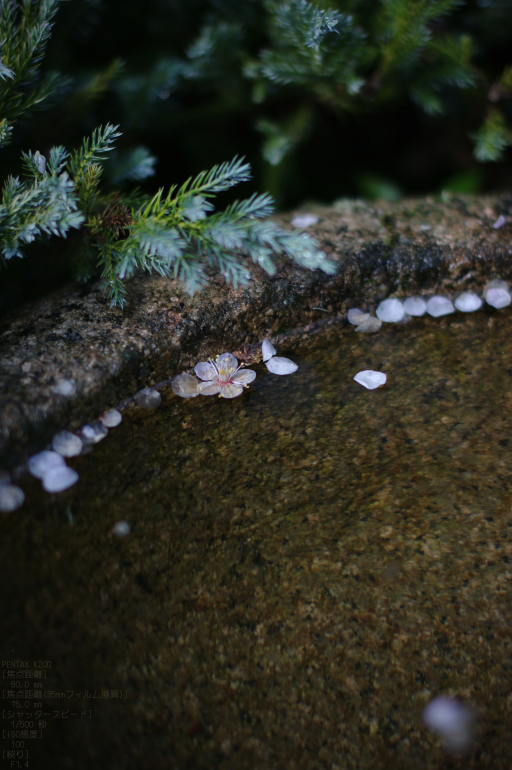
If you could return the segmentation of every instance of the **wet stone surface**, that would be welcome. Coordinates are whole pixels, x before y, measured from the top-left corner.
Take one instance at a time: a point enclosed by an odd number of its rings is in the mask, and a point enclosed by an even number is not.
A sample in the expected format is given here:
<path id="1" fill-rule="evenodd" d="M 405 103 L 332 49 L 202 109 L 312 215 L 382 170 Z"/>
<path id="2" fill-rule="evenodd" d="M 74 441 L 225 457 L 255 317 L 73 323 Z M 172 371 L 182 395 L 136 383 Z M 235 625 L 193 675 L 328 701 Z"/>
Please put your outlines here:
<path id="1" fill-rule="evenodd" d="M 392 203 L 343 200 L 330 207 L 315 207 L 316 223 L 309 228 L 329 258 L 338 263 L 337 275 L 301 269 L 284 259 L 277 262 L 277 273 L 271 277 L 256 268 L 252 282 L 233 291 L 219 275 L 213 275 L 210 286 L 191 299 L 180 283 L 155 275 L 140 274 L 126 282 L 128 304 L 126 309 L 111 308 L 99 283 L 82 286 L 70 286 L 0 321 L 0 466 L 11 469 L 45 447 L 56 432 L 66 429 L 72 431 L 140 391 L 210 358 L 220 350 L 233 350 L 330 316 L 343 316 L 351 307 L 360 307 L 373 313 L 381 301 L 395 294 L 400 298 L 419 293 L 428 295 L 481 290 L 489 279 L 512 279 L 512 226 L 507 222 L 497 230 L 494 225 L 501 214 L 509 214 L 510 195 L 410 199 Z M 496 308 L 510 303 L 510 294 L 497 289 L 493 294 Z M 275 218 L 278 223 L 292 229 L 293 211 Z"/>
<path id="2" fill-rule="evenodd" d="M 354 327 L 328 326 L 309 342 L 305 335 L 277 348 L 300 365 L 291 377 L 273 377 L 262 364 L 250 364 L 259 374 L 246 393 L 236 400 L 168 397 L 156 412 L 137 410 L 87 455 L 68 460 L 81 476 L 75 487 L 58 495 L 44 495 L 37 479 L 25 479 L 25 507 L 1 517 L 0 562 L 2 585 L 11 587 L 4 599 L 0 629 L 3 649 L 21 659 L 53 661 L 45 686 L 55 691 L 127 690 L 126 700 L 70 698 L 65 707 L 92 710 L 92 720 L 53 721 L 30 750 L 36 767 L 50 760 L 53 768 L 180 768 L 236 770 L 400 770 L 450 768 L 509 770 L 512 723 L 512 522 L 511 311 L 486 308 L 476 313 L 414 319 L 407 325 L 384 326 L 376 335 L 356 335 Z M 476 709 L 480 727 L 478 748 L 466 758 L 446 758 L 436 737 L 422 725 L 421 715 L 429 700 L 448 693 Z M 387 386 L 370 393 L 351 379 L 365 368 L 387 373 Z M 122 520 L 131 530 L 121 538 L 112 530 Z M 44 701 L 45 710 L 63 708 L 56 700 Z"/>

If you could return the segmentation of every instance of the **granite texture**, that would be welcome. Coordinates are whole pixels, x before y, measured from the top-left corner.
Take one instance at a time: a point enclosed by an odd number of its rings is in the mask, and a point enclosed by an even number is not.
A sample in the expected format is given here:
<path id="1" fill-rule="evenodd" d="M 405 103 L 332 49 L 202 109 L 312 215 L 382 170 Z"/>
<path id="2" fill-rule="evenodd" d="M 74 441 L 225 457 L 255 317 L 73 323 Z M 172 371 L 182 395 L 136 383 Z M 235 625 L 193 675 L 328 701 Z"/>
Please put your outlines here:
<path id="1" fill-rule="evenodd" d="M 237 348 L 329 316 L 343 314 L 354 302 L 368 308 L 392 293 L 449 291 L 480 288 L 489 277 L 512 278 L 512 224 L 493 229 L 497 216 L 508 213 L 512 203 L 510 197 L 492 197 L 405 200 L 401 203 L 341 201 L 332 207 L 307 209 L 318 215 L 319 223 L 309 229 L 332 259 L 340 264 L 336 276 L 303 270 L 283 261 L 272 279 L 258 270 L 252 283 L 235 291 L 215 276 L 209 289 L 190 299 L 179 283 L 156 276 L 139 275 L 127 283 L 129 303 L 126 310 L 110 308 L 99 285 L 68 288 L 23 309 L 13 317 L 4 318 L 0 326 L 0 466 L 11 468 L 25 461 L 28 455 L 43 448 L 55 432 L 64 428 L 73 430 L 129 397 L 142 388 L 165 380 L 212 354 Z M 60 380 L 74 380 L 78 391 L 72 396 L 64 396 L 53 390 Z M 276 219 L 286 226 L 297 212 Z"/>
<path id="2" fill-rule="evenodd" d="M 512 421 L 510 408 L 512 308 L 499 311 L 486 307 L 476 313 L 416 319 L 405 325 L 385 325 L 376 335 L 358 335 L 351 326 L 329 323 L 281 340 L 277 349 L 300 365 L 290 377 L 275 377 L 255 362 L 258 377 L 244 395 L 232 401 L 202 397 L 186 401 L 169 395 L 155 412 L 132 412 L 89 454 L 68 461 L 81 474 L 78 485 L 59 495 L 45 495 L 37 479 L 23 479 L 27 503 L 18 512 L 0 517 L 0 580 L 5 589 L 0 620 L 3 659 L 49 660 L 43 710 L 91 711 L 91 718 L 49 719 L 41 739 L 30 743 L 30 766 L 65 770 L 361 770 L 510 770 L 512 722 Z M 474 750 L 464 757 L 450 757 L 422 723 L 422 708 L 439 694 L 451 694 L 474 708 L 478 719 Z M 387 387 L 369 393 L 353 381 L 354 374 L 367 367 L 388 373 Z M 124 539 L 111 534 L 116 521 L 128 520 L 132 533 Z"/>

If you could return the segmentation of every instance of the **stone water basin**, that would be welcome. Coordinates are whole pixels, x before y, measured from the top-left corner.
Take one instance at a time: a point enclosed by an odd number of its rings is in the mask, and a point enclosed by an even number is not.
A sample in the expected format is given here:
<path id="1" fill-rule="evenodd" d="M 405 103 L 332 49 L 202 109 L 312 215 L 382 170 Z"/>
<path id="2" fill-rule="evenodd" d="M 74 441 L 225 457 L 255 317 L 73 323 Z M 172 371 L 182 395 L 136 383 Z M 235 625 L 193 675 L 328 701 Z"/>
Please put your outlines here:
<path id="1" fill-rule="evenodd" d="M 2 659 L 49 660 L 42 712 L 69 710 L 82 716 L 64 718 L 46 717 L 41 739 L 30 741 L 29 756 L 35 767 L 71 768 L 178 768 L 238 770 L 510 768 L 512 723 L 512 382 L 511 311 L 486 309 L 475 314 L 416 319 L 406 325 L 385 326 L 376 335 L 357 335 L 351 327 L 335 326 L 278 351 L 300 364 L 295 375 L 278 378 L 257 364 L 258 377 L 247 392 L 232 401 L 202 397 L 184 400 L 169 395 L 159 409 L 126 420 L 88 455 L 70 459 L 81 480 L 67 492 L 48 496 L 35 479 L 25 480 L 26 503 L 18 512 L 1 516 Z M 474 708 L 478 719 L 475 748 L 464 757 L 450 756 L 422 723 L 423 708 L 439 694 L 451 694 Z M 363 368 L 387 372 L 387 386 L 371 393 L 352 381 Z M 120 519 L 130 523 L 131 534 L 118 538 L 111 530 Z"/>

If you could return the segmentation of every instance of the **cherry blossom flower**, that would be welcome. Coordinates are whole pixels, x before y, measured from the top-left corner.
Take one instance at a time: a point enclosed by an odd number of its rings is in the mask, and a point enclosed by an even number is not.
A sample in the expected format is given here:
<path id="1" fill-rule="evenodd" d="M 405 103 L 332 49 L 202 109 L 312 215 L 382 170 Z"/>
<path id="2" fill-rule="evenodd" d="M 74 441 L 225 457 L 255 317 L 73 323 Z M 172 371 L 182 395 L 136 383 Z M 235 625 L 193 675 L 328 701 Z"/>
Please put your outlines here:
<path id="1" fill-rule="evenodd" d="M 256 377 L 256 373 L 250 369 L 241 369 L 235 356 L 230 353 L 223 353 L 214 361 L 198 363 L 195 367 L 195 373 L 204 382 L 198 383 L 197 392 L 203 395 L 218 395 L 223 398 L 233 398 L 242 394 L 243 388 L 248 386 Z"/>

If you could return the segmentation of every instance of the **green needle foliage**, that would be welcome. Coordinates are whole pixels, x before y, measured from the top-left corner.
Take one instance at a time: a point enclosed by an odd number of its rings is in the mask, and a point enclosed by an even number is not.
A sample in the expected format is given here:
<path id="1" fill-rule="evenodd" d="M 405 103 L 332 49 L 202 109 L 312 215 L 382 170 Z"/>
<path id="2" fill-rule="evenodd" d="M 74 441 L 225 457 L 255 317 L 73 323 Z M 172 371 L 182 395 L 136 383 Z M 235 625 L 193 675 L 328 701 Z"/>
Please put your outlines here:
<path id="1" fill-rule="evenodd" d="M 481 129 L 474 133 L 474 155 L 480 162 L 502 160 L 505 148 L 511 143 L 510 121 L 507 100 L 511 95 L 511 68 L 507 65 L 501 75 L 491 83 L 486 72 L 478 69 L 475 53 L 483 54 L 466 29 L 477 24 L 469 1 L 457 0 L 256 0 L 248 5 L 253 11 L 236 7 L 228 0 L 215 0 L 216 14 L 210 13 L 207 21 L 189 47 L 185 58 L 166 58 L 154 64 L 149 77 L 125 75 L 117 86 L 123 94 L 143 93 L 146 103 L 158 94 L 163 81 L 169 94 L 179 94 L 193 87 L 216 90 L 226 106 L 231 102 L 222 85 L 228 83 L 232 93 L 241 92 L 252 81 L 252 101 L 273 110 L 278 101 L 291 106 L 280 122 L 260 116 L 256 124 L 265 136 L 263 155 L 269 163 L 276 165 L 308 136 L 315 114 L 311 107 L 311 99 L 327 106 L 337 114 L 362 114 L 408 99 L 429 115 L 445 115 L 453 111 L 453 104 L 468 106 L 460 97 L 465 91 L 481 100 L 501 102 L 490 110 L 482 110 Z M 512 3 L 508 0 L 485 0 L 485 16 L 512 32 Z M 255 51 L 250 48 L 253 37 L 267 42 Z M 449 20 L 457 11 L 458 23 L 450 30 Z"/>
<path id="2" fill-rule="evenodd" d="M 217 267 L 228 282 L 236 286 L 250 279 L 249 265 L 251 261 L 272 275 L 275 271 L 275 257 L 283 253 L 305 267 L 331 273 L 336 269 L 310 236 L 284 231 L 272 223 L 258 221 L 272 214 L 273 203 L 269 194 L 254 195 L 215 214 L 212 200 L 217 194 L 250 179 L 250 166 L 237 157 L 189 180 L 179 188 L 173 185 L 166 196 L 162 188 L 150 200 L 139 196 L 139 206 L 128 206 L 131 196 L 103 192 L 100 186 L 105 160 L 119 134 L 116 126 L 108 124 L 94 130 L 91 137 L 83 140 L 81 148 L 69 153 L 62 147 L 53 147 L 48 160 L 38 152 L 23 153 L 25 179 L 9 177 L 4 186 L 0 211 L 0 243 L 4 259 L 23 256 L 21 248 L 43 234 L 66 236 L 70 229 L 85 226 L 86 238 L 81 250 L 80 278 L 88 278 L 100 267 L 111 304 L 124 306 L 126 292 L 122 279 L 132 276 L 137 268 L 179 278 L 192 295 L 208 282 L 207 266 Z M 0 0 L 2 44 L 0 64 L 2 120 L 0 129 L 4 144 L 9 139 L 14 121 L 49 98 L 63 83 L 57 73 L 38 81 L 38 70 L 59 0 Z M 112 175 L 115 180 L 141 180 L 153 173 L 154 159 L 145 148 L 137 148 L 116 161 Z"/>
<path id="3" fill-rule="evenodd" d="M 76 188 L 67 171 L 63 170 L 66 162 L 67 154 L 63 147 L 55 147 L 51 151 L 46 171 L 46 159 L 37 152 L 23 155 L 27 181 L 22 182 L 17 178 L 9 177 L 4 186 L 0 211 L 0 226 L 2 253 L 5 259 L 23 256 L 21 245 L 30 243 L 42 234 L 65 236 L 71 228 L 79 228 L 86 218 L 79 210 L 79 199 Z"/>
<path id="4" fill-rule="evenodd" d="M 49 73 L 43 78 L 39 78 L 39 68 L 51 35 L 52 20 L 56 13 L 61 0 L 43 0 L 36 2 L 25 0 L 21 3 L 10 0 L 0 0 L 0 78 L 4 81 L 0 83 L 1 127 L 1 144 L 6 144 L 10 135 L 13 123 L 23 117 L 27 112 L 47 106 L 49 100 L 58 96 L 69 84 L 69 79 L 55 73 Z"/>
<path id="5" fill-rule="evenodd" d="M 250 179 L 250 166 L 237 157 L 187 181 L 179 188 L 172 186 L 166 196 L 162 189 L 151 199 L 136 208 L 122 210 L 117 206 L 108 210 L 101 216 L 93 216 L 87 221 L 99 253 L 99 259 L 112 303 L 123 305 L 125 292 L 122 281 L 140 268 L 180 279 L 190 294 L 197 292 L 208 283 L 207 266 L 217 267 L 228 282 L 236 286 L 247 283 L 250 278 L 248 259 L 272 275 L 275 271 L 274 256 L 283 253 L 304 267 L 311 269 L 319 268 L 328 273 L 334 272 L 335 266 L 318 247 L 316 241 L 305 233 L 294 233 L 283 230 L 270 221 L 256 221 L 269 216 L 273 210 L 273 203 L 269 194 L 253 195 L 248 199 L 234 202 L 223 211 L 215 213 L 212 201 L 216 194 Z M 127 234 L 120 238 L 120 229 Z"/>

